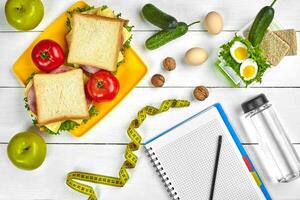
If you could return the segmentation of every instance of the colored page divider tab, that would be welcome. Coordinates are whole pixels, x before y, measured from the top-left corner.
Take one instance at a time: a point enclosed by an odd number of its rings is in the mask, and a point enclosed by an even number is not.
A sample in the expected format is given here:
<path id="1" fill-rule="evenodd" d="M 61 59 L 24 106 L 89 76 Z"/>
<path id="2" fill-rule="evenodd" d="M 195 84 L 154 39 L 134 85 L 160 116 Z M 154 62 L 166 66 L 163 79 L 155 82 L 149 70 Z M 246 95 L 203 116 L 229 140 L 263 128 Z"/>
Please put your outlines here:
<path id="1" fill-rule="evenodd" d="M 244 156 L 242 157 L 247 167 L 250 172 L 254 171 L 253 168 L 253 167 L 248 157 L 246 156 Z"/>
<path id="2" fill-rule="evenodd" d="M 251 172 L 252 175 L 256 182 L 259 187 L 261 187 L 262 183 L 258 175 L 254 170 L 253 172 Z"/>

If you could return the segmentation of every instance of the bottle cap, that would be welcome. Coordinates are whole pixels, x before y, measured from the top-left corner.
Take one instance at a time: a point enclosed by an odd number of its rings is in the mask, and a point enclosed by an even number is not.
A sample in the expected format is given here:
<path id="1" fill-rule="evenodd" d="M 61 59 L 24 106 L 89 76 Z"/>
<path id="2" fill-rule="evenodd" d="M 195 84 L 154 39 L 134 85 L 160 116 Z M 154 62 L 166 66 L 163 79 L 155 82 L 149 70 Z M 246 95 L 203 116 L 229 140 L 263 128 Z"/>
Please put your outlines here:
<path id="1" fill-rule="evenodd" d="M 267 98 L 264 94 L 261 94 L 257 96 L 256 97 L 241 104 L 242 110 L 245 112 L 243 113 L 247 113 L 260 107 L 265 104 L 269 102 Z"/>

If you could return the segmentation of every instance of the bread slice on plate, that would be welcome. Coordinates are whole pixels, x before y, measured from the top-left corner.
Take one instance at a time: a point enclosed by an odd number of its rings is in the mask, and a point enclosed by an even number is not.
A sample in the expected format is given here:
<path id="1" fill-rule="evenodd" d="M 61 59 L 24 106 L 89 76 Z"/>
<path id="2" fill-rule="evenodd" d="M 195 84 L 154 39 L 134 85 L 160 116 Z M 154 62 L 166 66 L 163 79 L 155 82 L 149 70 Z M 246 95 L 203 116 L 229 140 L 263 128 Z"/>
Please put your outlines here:
<path id="1" fill-rule="evenodd" d="M 59 121 L 67 120 L 72 119 L 83 119 L 89 117 L 88 109 L 85 95 L 84 86 L 83 73 L 81 69 L 77 69 L 66 72 L 57 74 L 36 74 L 33 78 L 33 84 L 35 91 L 36 95 L 37 113 L 37 118 L 38 124 L 43 125 Z"/>
<path id="2" fill-rule="evenodd" d="M 70 44 L 69 49 L 68 60 L 67 58 L 68 63 L 83 65 L 87 65 L 91 66 L 96 67 L 110 71 L 115 71 L 117 66 L 117 62 L 119 53 L 122 43 L 122 32 L 124 20 L 120 19 L 115 19 L 101 16 L 82 14 L 77 13 L 73 15 L 73 22 L 71 38 L 68 39 Z"/>
<path id="3" fill-rule="evenodd" d="M 297 40 L 296 31 L 293 29 L 285 29 L 287 30 L 283 30 L 273 31 L 273 32 L 284 41 L 290 46 L 290 50 L 288 51 L 287 56 L 297 55 Z"/>

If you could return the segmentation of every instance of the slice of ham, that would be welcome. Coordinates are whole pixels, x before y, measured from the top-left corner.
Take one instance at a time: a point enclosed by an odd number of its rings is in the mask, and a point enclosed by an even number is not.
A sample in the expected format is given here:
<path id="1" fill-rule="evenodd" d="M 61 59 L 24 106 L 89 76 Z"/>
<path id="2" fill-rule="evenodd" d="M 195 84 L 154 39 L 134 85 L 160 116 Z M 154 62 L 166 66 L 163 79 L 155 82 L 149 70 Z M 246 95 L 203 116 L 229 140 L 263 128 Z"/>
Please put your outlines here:
<path id="1" fill-rule="evenodd" d="M 123 40 L 125 40 L 124 35 L 123 33 L 121 36 L 121 44 L 124 44 L 125 41 Z"/>
<path id="2" fill-rule="evenodd" d="M 63 65 L 54 70 L 50 72 L 52 74 L 56 74 L 66 72 L 71 70 L 75 68 L 72 67 Z"/>
<path id="3" fill-rule="evenodd" d="M 86 95 L 87 108 L 88 107 L 89 108 L 92 103 L 93 103 L 91 99 Z"/>
<path id="4" fill-rule="evenodd" d="M 35 114 L 37 113 L 36 104 L 36 98 L 35 91 L 33 86 L 31 86 L 28 92 L 27 100 L 28 102 L 29 109 Z"/>
<path id="5" fill-rule="evenodd" d="M 91 98 L 87 92 L 86 87 L 85 85 L 85 93 L 87 105 L 88 109 L 92 103 L 93 103 Z"/>
<path id="6" fill-rule="evenodd" d="M 81 68 L 85 71 L 91 74 L 93 74 L 101 70 L 102 69 L 90 66 L 85 65 L 81 65 Z"/>

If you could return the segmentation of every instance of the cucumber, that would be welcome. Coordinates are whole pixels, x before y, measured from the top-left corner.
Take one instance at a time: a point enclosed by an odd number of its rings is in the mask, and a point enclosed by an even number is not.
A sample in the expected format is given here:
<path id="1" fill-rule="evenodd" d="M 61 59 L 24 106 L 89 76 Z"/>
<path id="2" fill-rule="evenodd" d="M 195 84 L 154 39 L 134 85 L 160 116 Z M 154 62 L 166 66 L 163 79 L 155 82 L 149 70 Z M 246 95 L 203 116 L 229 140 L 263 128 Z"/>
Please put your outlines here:
<path id="1" fill-rule="evenodd" d="M 177 20 L 173 17 L 165 13 L 156 7 L 152 4 L 146 4 L 142 9 L 142 13 L 145 19 L 147 20 L 154 25 L 162 29 L 175 29 L 177 25 Z"/>
<path id="2" fill-rule="evenodd" d="M 266 6 L 261 9 L 257 15 L 251 27 L 248 38 L 254 47 L 259 46 L 264 36 L 274 17 L 275 12 L 273 8 L 274 3 L 278 0 L 274 0 L 270 6 Z"/>
<path id="3" fill-rule="evenodd" d="M 156 49 L 173 40 L 185 34 L 188 30 L 188 26 L 187 24 L 183 22 L 179 22 L 176 28 L 172 30 L 163 30 L 156 33 L 147 39 L 145 43 L 145 47 L 150 50 L 152 50 Z"/>
<path id="4" fill-rule="evenodd" d="M 178 23 L 176 28 L 171 30 L 162 30 L 156 33 L 147 39 L 145 43 L 145 47 L 150 50 L 153 50 L 158 48 L 175 39 L 182 36 L 187 33 L 189 26 L 190 26 L 196 23 L 200 23 L 200 21 L 196 21 L 188 25 L 186 23 L 182 22 L 180 22 Z"/>

